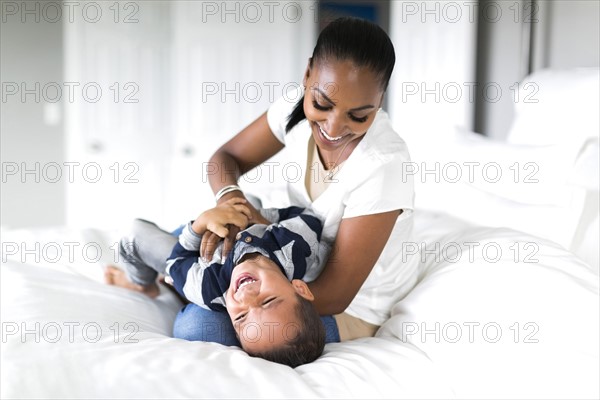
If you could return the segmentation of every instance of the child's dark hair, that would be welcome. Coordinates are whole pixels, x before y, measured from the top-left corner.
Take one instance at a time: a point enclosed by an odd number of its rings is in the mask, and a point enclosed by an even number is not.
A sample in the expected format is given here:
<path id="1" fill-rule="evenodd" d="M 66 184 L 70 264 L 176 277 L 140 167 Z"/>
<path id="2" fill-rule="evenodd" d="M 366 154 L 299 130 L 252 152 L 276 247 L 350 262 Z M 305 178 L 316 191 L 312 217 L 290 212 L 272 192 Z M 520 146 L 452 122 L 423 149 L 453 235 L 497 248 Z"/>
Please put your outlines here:
<path id="1" fill-rule="evenodd" d="M 298 318 L 299 328 L 295 337 L 284 345 L 262 352 L 253 353 L 247 352 L 250 356 L 259 357 L 274 362 L 287 365 L 293 368 L 314 361 L 322 354 L 325 343 L 325 329 L 318 313 L 311 302 L 297 294 L 298 303 L 295 309 Z"/>
<path id="2" fill-rule="evenodd" d="M 365 20 L 356 18 L 344 17 L 333 21 L 323 29 L 318 38 L 310 63 L 311 68 L 316 63 L 332 60 L 349 60 L 359 67 L 367 67 L 379 77 L 382 90 L 386 91 L 395 63 L 395 54 L 393 45 L 389 37 L 382 28 L 375 24 Z M 286 132 L 290 131 L 295 125 L 306 118 L 303 109 L 304 95 L 297 104 L 288 118 L 288 122 L 286 126 Z"/>

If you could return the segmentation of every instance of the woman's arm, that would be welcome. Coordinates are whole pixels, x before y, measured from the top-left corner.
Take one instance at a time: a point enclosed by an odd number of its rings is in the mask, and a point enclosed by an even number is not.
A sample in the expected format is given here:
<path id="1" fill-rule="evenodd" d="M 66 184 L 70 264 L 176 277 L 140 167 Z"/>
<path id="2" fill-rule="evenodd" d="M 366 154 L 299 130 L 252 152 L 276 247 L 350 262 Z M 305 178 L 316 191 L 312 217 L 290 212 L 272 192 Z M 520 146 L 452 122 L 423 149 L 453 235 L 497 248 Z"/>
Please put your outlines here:
<path id="1" fill-rule="evenodd" d="M 322 315 L 338 314 L 343 312 L 352 301 L 374 266 L 389 238 L 397 218 L 403 210 L 396 210 L 388 212 L 345 219 L 342 219 L 331 255 L 320 276 L 314 281 L 308 284 L 315 297 L 314 304 L 318 312 Z"/>
<path id="2" fill-rule="evenodd" d="M 237 184 L 239 177 L 253 168 L 264 162 L 284 148 L 284 145 L 278 140 L 272 132 L 268 124 L 266 112 L 218 149 L 209 160 L 210 173 L 208 177 L 212 189 L 214 194 L 224 186 Z M 233 197 L 239 197 L 240 192 L 232 192 L 223 196 L 221 201 Z"/>
<path id="3" fill-rule="evenodd" d="M 214 194 L 227 185 L 236 185 L 240 176 L 262 163 L 283 149 L 284 145 L 273 134 L 267 122 L 267 116 L 266 112 L 218 149 L 211 157 L 209 161 L 208 176 L 209 182 Z M 200 254 L 202 258 L 211 259 L 215 249 L 221 238 L 208 232 L 203 238 Z M 233 226 L 224 241 L 223 254 L 228 254 L 233 247 L 235 236 L 239 230 Z M 251 213 L 250 223 L 261 223 L 266 224 L 270 223 L 248 202 L 246 205 Z M 226 194 L 219 199 L 218 204 L 236 197 L 245 197 L 237 190 Z"/>
<path id="4" fill-rule="evenodd" d="M 192 224 L 191 228 L 196 234 L 202 236 L 208 231 L 212 232 L 220 237 L 226 237 L 229 233 L 230 227 L 234 226 L 240 229 L 244 229 L 248 226 L 248 222 L 251 215 L 249 208 L 247 206 L 247 200 L 237 197 L 222 203 L 211 209 L 205 211 L 198 216 Z"/>

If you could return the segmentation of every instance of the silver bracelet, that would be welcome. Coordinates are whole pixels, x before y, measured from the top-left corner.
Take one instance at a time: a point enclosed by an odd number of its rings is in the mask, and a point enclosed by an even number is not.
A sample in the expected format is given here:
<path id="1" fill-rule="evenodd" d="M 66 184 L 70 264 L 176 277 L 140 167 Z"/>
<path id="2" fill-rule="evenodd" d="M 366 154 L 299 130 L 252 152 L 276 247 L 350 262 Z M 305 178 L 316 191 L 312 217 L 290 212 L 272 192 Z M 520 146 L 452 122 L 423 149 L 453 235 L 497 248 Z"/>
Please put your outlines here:
<path id="1" fill-rule="evenodd" d="M 229 185 L 222 188 L 216 193 L 215 197 L 215 201 L 217 202 L 226 194 L 234 191 L 238 191 L 242 192 L 241 188 L 237 185 Z"/>

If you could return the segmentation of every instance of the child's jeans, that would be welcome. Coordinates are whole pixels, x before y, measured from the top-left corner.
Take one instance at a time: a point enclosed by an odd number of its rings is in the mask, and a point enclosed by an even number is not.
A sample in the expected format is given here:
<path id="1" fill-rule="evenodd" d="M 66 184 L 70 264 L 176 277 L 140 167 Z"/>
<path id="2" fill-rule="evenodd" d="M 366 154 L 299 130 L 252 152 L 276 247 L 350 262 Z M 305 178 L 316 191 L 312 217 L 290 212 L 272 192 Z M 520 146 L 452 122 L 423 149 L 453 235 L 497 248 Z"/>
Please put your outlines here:
<path id="1" fill-rule="evenodd" d="M 216 342 L 228 346 L 241 346 L 237 338 L 230 319 L 227 313 L 211 311 L 191 303 L 183 308 L 178 314 L 174 324 L 173 333 L 173 337 L 193 341 Z M 338 329 L 335 320 L 332 316 L 320 316 L 326 331 L 325 343 L 340 342 Z"/>

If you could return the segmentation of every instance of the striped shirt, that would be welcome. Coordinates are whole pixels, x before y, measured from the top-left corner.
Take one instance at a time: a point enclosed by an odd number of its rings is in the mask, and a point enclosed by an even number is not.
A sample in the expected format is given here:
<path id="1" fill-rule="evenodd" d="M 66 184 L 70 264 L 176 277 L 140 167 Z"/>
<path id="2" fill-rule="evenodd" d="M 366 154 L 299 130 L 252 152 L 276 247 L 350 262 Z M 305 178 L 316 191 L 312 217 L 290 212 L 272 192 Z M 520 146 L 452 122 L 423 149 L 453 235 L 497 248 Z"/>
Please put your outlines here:
<path id="1" fill-rule="evenodd" d="M 223 241 L 220 242 L 211 260 L 207 262 L 199 258 L 199 250 L 202 237 L 192 230 L 192 221 L 187 224 L 179 237 L 179 241 L 174 247 L 171 255 L 167 260 L 167 275 L 171 277 L 175 289 L 188 300 L 202 307 L 218 311 L 225 311 L 225 294 L 229 286 L 234 268 L 246 254 L 259 253 L 276 263 L 288 280 L 301 279 L 308 282 L 313 280 L 319 275 L 329 255 L 330 245 L 321 242 L 322 222 L 311 212 L 298 206 L 279 209 L 265 209 L 260 212 L 270 221 L 276 221 L 270 225 L 256 224 L 249 227 L 238 234 L 233 249 L 222 263 L 222 253 Z"/>

